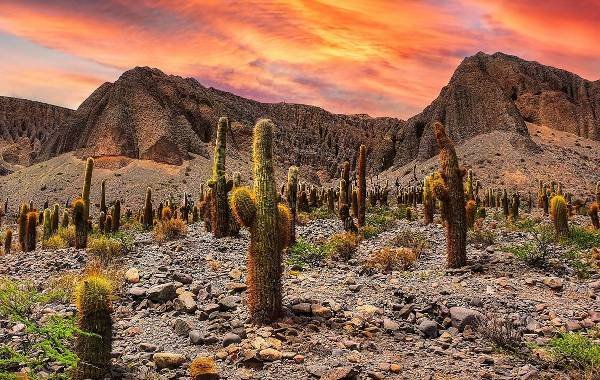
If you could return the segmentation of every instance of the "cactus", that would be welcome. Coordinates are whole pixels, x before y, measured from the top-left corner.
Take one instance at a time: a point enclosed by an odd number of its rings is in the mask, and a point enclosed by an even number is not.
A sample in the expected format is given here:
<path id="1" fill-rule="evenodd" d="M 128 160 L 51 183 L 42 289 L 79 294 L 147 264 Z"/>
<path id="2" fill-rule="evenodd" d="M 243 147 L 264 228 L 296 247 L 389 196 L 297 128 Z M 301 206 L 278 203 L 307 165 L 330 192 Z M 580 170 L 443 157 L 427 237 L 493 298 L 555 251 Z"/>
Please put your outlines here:
<path id="1" fill-rule="evenodd" d="M 298 172 L 299 170 L 297 166 L 291 166 L 288 171 L 288 177 L 286 189 L 286 198 L 288 206 L 291 212 L 290 240 L 290 245 L 295 243 L 296 239 L 296 233 L 297 201 L 298 179 Z"/>
<path id="2" fill-rule="evenodd" d="M 593 229 L 600 229 L 599 214 L 599 205 L 596 201 L 590 205 L 588 212 L 589 217 L 590 216 L 592 224 Z"/>
<path id="3" fill-rule="evenodd" d="M 238 172 L 234 172 L 233 177 L 233 188 L 236 188 L 241 186 L 241 174 Z"/>
<path id="4" fill-rule="evenodd" d="M 270 323 L 281 316 L 282 308 L 282 252 L 289 244 L 291 221 L 291 212 L 287 207 L 281 204 L 277 205 L 276 200 L 278 196 L 275 182 L 273 162 L 273 123 L 269 120 L 262 119 L 255 125 L 253 140 L 253 172 L 254 182 L 253 189 L 242 187 L 235 190 L 231 198 L 231 205 L 235 216 L 241 225 L 249 228 L 251 236 L 249 251 L 247 276 L 248 290 L 248 303 L 250 319 L 257 323 Z"/>
<path id="5" fill-rule="evenodd" d="M 106 203 L 106 180 L 102 180 L 101 183 L 101 196 L 100 207 L 100 211 L 105 213 L 106 216 L 107 211 L 108 211 Z"/>
<path id="6" fill-rule="evenodd" d="M 144 205 L 143 214 L 143 223 L 144 228 L 148 229 L 152 227 L 153 225 L 153 220 L 152 197 L 152 190 L 149 186 L 146 191 L 145 201 Z"/>
<path id="7" fill-rule="evenodd" d="M 66 228 L 68 228 L 69 222 L 69 214 L 67 210 L 64 210 L 61 222 L 61 227 Z"/>
<path id="8" fill-rule="evenodd" d="M 466 180 L 464 185 L 465 189 L 465 195 L 467 200 L 470 200 L 474 199 L 474 195 L 475 191 L 474 188 L 474 178 L 472 169 L 467 170 L 467 180 Z"/>
<path id="9" fill-rule="evenodd" d="M 219 379 L 218 369 L 213 359 L 205 356 L 201 356 L 194 359 L 191 363 L 189 369 L 189 375 L 192 380 L 215 380 Z"/>
<path id="10" fill-rule="evenodd" d="M 425 226 L 433 222 L 434 213 L 435 207 L 435 201 L 433 191 L 432 180 L 431 176 L 424 177 L 423 186 L 423 206 L 424 220 Z"/>
<path id="11" fill-rule="evenodd" d="M 56 204 L 53 206 L 51 218 L 51 225 L 52 233 L 56 233 L 58 231 L 59 223 L 59 206 L 60 205 Z"/>
<path id="12" fill-rule="evenodd" d="M 600 203 L 600 181 L 598 181 L 596 185 L 595 192 L 596 197 L 596 201 L 599 205 Z"/>
<path id="13" fill-rule="evenodd" d="M 503 213 L 506 218 L 508 218 L 510 214 L 510 210 L 509 203 L 508 194 L 506 189 L 503 189 L 501 199 L 501 204 L 503 209 Z"/>
<path id="14" fill-rule="evenodd" d="M 510 216 L 513 222 L 517 221 L 519 218 L 520 197 L 520 195 L 518 194 L 520 193 L 516 192 L 512 194 L 512 195 L 510 203 Z"/>
<path id="15" fill-rule="evenodd" d="M 357 195 L 358 211 L 358 215 L 357 222 L 359 227 L 364 227 L 365 223 L 366 201 L 366 149 L 365 145 L 361 145 L 359 149 L 359 155 L 357 167 L 358 185 Z"/>
<path id="16" fill-rule="evenodd" d="M 30 209 L 28 205 L 24 203 L 21 205 L 18 218 L 18 234 L 19 244 L 22 251 L 26 251 L 26 231 L 27 219 L 27 215 Z"/>
<path id="17" fill-rule="evenodd" d="M 82 197 L 85 206 L 84 211 L 84 218 L 86 221 L 89 217 L 90 199 L 90 194 L 91 182 L 93 171 L 94 161 L 91 157 L 87 159 L 84 179 L 84 183 L 82 193 Z"/>
<path id="18" fill-rule="evenodd" d="M 112 214 L 112 232 L 116 232 L 119 231 L 120 226 L 121 212 L 121 204 L 120 200 L 117 200 L 114 205 L 113 211 Z"/>
<path id="19" fill-rule="evenodd" d="M 85 201 L 82 199 L 78 199 L 73 202 L 73 220 L 75 227 L 75 249 L 82 249 L 86 248 L 87 244 L 87 227 L 88 229 L 87 221 L 85 218 Z"/>
<path id="20" fill-rule="evenodd" d="M 28 252 L 36 250 L 37 238 L 38 212 L 34 211 L 29 211 L 26 218 L 25 239 L 25 247 L 24 251 Z"/>
<path id="21" fill-rule="evenodd" d="M 463 183 L 462 178 L 464 171 L 460 169 L 454 146 L 452 142 L 447 136 L 443 125 L 436 121 L 433 126 L 436 140 L 440 150 L 439 157 L 441 169 L 439 177 L 440 181 L 434 181 L 434 193 L 443 205 L 442 212 L 445 220 L 446 230 L 446 242 L 447 266 L 451 268 L 461 267 L 465 265 L 467 260 L 466 253 L 466 244 L 467 226 Z"/>
<path id="22" fill-rule="evenodd" d="M 103 211 L 101 211 L 99 215 L 98 224 L 98 229 L 101 233 L 105 231 L 106 221 L 106 213 Z"/>
<path id="23" fill-rule="evenodd" d="M 408 221 L 412 221 L 412 208 L 408 207 L 406 209 L 406 218 Z"/>
<path id="24" fill-rule="evenodd" d="M 43 240 L 47 240 L 52 234 L 52 214 L 49 208 L 44 209 L 43 218 Z"/>
<path id="25" fill-rule="evenodd" d="M 12 230 L 8 229 L 5 231 L 4 244 L 4 254 L 7 255 L 11 253 L 12 241 Z"/>
<path id="26" fill-rule="evenodd" d="M 105 218 L 104 229 L 100 231 L 106 234 L 109 234 L 112 230 L 112 217 L 109 213 Z"/>
<path id="27" fill-rule="evenodd" d="M 357 190 L 355 189 L 352 190 L 351 199 L 351 206 L 352 216 L 357 218 L 358 216 L 358 199 Z"/>
<path id="28" fill-rule="evenodd" d="M 197 223 L 199 220 L 199 210 L 197 206 L 195 204 L 192 209 L 192 223 Z"/>
<path id="29" fill-rule="evenodd" d="M 568 214 L 567 205 L 566 201 L 564 197 L 560 195 L 556 195 L 550 199 L 550 213 L 552 221 L 554 225 L 557 236 L 563 237 L 568 236 L 569 232 L 568 221 Z"/>
<path id="30" fill-rule="evenodd" d="M 112 322 L 111 318 L 112 306 L 112 285 L 105 277 L 98 275 L 88 275 L 79 282 L 74 291 L 75 303 L 78 311 L 77 328 L 87 333 L 78 335 L 75 346 L 75 352 L 80 359 L 74 372 L 74 378 L 78 380 L 87 379 L 104 379 L 110 370 L 112 341 Z"/>
<path id="31" fill-rule="evenodd" d="M 473 229 L 476 216 L 477 207 L 476 204 L 475 200 L 471 199 L 466 203 L 466 217 L 467 225 L 469 229 Z"/>

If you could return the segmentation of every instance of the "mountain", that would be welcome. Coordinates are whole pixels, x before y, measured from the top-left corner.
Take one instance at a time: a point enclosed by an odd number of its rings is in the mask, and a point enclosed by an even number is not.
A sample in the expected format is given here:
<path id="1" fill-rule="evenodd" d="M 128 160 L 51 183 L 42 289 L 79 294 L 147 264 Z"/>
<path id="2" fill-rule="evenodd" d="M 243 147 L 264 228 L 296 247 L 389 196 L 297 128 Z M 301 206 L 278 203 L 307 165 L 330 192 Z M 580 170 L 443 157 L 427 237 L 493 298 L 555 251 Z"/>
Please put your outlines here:
<path id="1" fill-rule="evenodd" d="M 29 100 L 0 96 L 0 175 L 8 173 L 13 165 L 19 165 L 28 166 L 37 159 L 41 149 L 53 134 L 69 121 L 73 114 L 72 110 Z"/>
<path id="2" fill-rule="evenodd" d="M 479 53 L 464 59 L 437 98 L 419 114 L 406 121 L 394 118 L 333 114 L 314 106 L 283 103 L 262 103 L 203 86 L 194 79 L 168 75 L 157 69 L 138 67 L 124 73 L 113 83 L 104 83 L 74 111 L 33 102 L 3 98 L 3 102 L 13 104 L 3 107 L 0 122 L 11 126 L 11 138 L 2 136 L 3 140 L 15 142 L 17 136 L 26 136 L 28 141 L 20 154 L 8 154 L 8 161 L 24 164 L 50 158 L 72 150 L 78 157 L 128 157 L 178 165 L 195 156 L 209 157 L 218 117 L 227 115 L 232 124 L 228 143 L 235 149 L 248 150 L 252 126 L 261 117 L 271 118 L 277 125 L 276 155 L 282 166 L 295 164 L 323 172 L 321 177 L 335 176 L 342 161 L 348 160 L 354 165 L 359 144 L 366 144 L 369 152 L 369 165 L 373 173 L 405 165 L 416 159 L 422 161 L 435 155 L 437 151 L 429 125 L 433 120 L 441 120 L 446 126 L 450 136 L 459 144 L 473 137 L 500 131 L 513 147 L 532 153 L 540 151 L 528 132 L 527 123 L 533 123 L 593 140 L 600 141 L 600 81 L 591 82 L 569 72 L 501 53 L 491 54 Z"/>

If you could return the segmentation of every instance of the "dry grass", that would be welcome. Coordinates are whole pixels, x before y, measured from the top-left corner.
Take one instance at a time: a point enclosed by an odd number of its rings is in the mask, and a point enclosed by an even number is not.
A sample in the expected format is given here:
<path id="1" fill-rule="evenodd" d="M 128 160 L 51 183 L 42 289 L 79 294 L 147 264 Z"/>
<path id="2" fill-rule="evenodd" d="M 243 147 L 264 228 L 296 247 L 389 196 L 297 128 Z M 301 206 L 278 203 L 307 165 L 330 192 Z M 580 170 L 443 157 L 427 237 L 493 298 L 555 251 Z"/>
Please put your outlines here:
<path id="1" fill-rule="evenodd" d="M 362 238 L 357 234 L 349 232 L 338 232 L 340 233 L 333 234 L 324 245 L 325 252 L 326 252 L 328 257 L 334 259 L 347 260 L 353 257 Z"/>
<path id="2" fill-rule="evenodd" d="M 184 221 L 180 219 L 171 219 L 162 221 L 156 224 L 154 228 L 154 237 L 156 241 L 160 243 L 175 239 L 186 236 L 188 232 L 188 228 Z"/>
<path id="3" fill-rule="evenodd" d="M 54 234 L 49 238 L 45 240 L 42 241 L 42 248 L 45 249 L 53 249 L 51 250 L 59 249 L 63 249 L 69 247 L 68 243 L 62 236 L 58 234 Z"/>
<path id="4" fill-rule="evenodd" d="M 100 235 L 96 237 L 90 237 L 88 241 L 87 251 L 88 255 L 97 260 L 103 265 L 107 265 L 116 257 L 123 253 L 123 244 L 120 240 L 109 238 L 103 235 Z"/>
<path id="5" fill-rule="evenodd" d="M 418 257 L 414 250 L 409 248 L 397 248 L 385 247 L 374 251 L 370 254 L 365 263 L 368 268 L 380 271 L 386 273 L 396 270 L 406 271 L 412 267 L 418 258 Z"/>
<path id="6" fill-rule="evenodd" d="M 404 230 L 399 233 L 387 242 L 394 247 L 398 247 L 409 248 L 414 252 L 417 259 L 421 256 L 424 251 L 429 248 L 430 244 L 425 234 L 417 231 Z"/>

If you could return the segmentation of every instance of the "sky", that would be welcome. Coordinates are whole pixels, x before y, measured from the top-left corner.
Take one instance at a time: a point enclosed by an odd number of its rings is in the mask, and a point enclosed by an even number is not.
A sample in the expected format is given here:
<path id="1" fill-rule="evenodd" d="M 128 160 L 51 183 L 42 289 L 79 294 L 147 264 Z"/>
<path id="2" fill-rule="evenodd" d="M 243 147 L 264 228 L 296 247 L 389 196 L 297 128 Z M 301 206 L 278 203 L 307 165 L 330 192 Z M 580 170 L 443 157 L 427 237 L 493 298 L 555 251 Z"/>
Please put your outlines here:
<path id="1" fill-rule="evenodd" d="M 523 0 L 344 0 L 295 1 L 175 0 L 104 0 L 100 1 L 52 0 L 0 0 L 0 95 L 31 99 L 74 109 L 102 83 L 115 81 L 121 73 L 136 66 L 156 67 L 167 73 L 196 78 L 200 83 L 264 102 L 290 102 L 316 105 L 337 113 L 367 113 L 373 116 L 409 117 L 419 112 L 437 96 L 463 58 L 482 51 L 490 54 L 499 51 L 565 69 L 591 80 L 600 79 L 600 0 L 546 0 L 542 2 Z"/>

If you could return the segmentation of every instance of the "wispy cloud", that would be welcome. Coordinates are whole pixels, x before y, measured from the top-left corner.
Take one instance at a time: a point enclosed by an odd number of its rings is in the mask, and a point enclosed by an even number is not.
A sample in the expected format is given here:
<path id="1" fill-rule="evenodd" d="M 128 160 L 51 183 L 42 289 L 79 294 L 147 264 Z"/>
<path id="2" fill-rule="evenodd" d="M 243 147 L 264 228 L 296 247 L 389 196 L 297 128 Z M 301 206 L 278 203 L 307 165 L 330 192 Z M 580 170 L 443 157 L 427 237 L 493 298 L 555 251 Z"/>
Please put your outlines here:
<path id="1" fill-rule="evenodd" d="M 313 104 L 337 112 L 408 117 L 417 112 L 435 98 L 463 57 L 481 50 L 488 52 L 502 51 L 573 70 L 584 76 L 593 77 L 600 73 L 600 49 L 594 40 L 600 34 L 598 9 L 589 1 L 571 5 L 566 1 L 547 1 L 533 10 L 527 1 L 418 0 L 393 1 L 365 0 L 341 2 L 332 0 L 310 1 L 182 1 L 146 0 L 133 3 L 123 0 L 74 2 L 68 1 L 5 0 L 0 3 L 0 48 L 14 59 L 0 63 L 0 92 L 28 97 L 35 92 L 40 100 L 75 107 L 103 81 L 116 79 L 120 72 L 139 65 L 158 67 L 165 72 L 194 77 L 202 83 L 264 101 L 283 101 Z M 556 32 L 556 20 L 560 21 L 560 37 Z M 39 80 L 50 75 L 52 80 Z"/>

